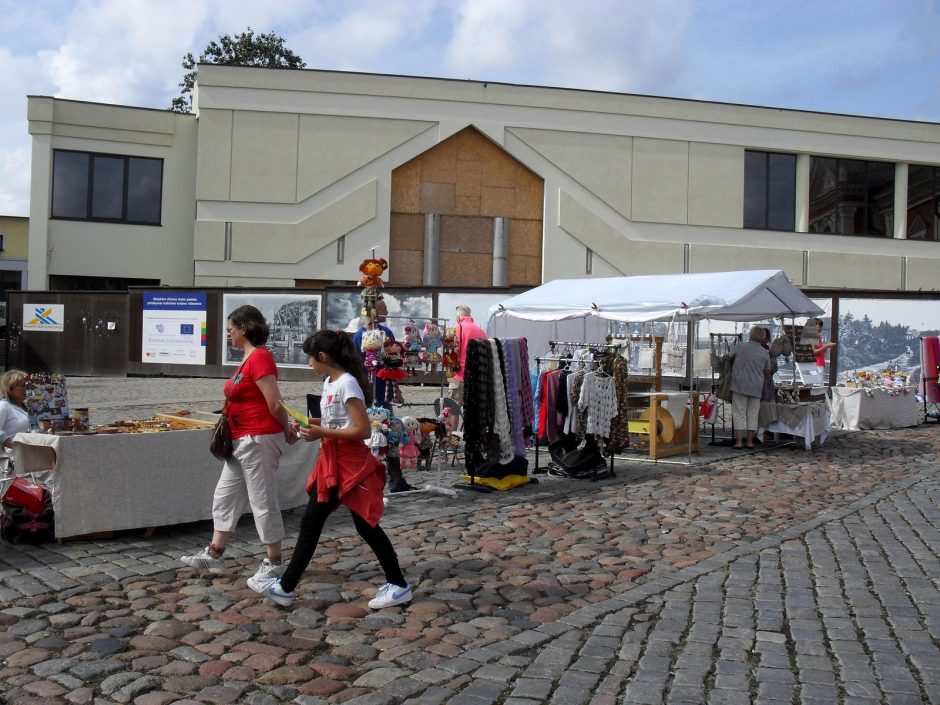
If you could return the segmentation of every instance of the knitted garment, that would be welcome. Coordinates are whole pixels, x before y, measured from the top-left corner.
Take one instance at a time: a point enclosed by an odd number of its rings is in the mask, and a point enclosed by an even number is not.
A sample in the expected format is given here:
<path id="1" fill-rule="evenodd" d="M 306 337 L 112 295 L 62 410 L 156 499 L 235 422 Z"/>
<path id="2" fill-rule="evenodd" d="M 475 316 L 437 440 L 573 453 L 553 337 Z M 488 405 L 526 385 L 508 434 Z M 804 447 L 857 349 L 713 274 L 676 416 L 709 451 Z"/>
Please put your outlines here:
<path id="1" fill-rule="evenodd" d="M 490 402 L 490 378 L 492 374 L 492 357 L 486 341 L 481 339 L 474 339 L 469 342 L 466 356 L 464 380 L 464 423 L 465 467 L 471 474 L 474 468 L 480 467 L 487 457 L 489 440 L 492 434 L 493 418 L 493 407 Z"/>
<path id="2" fill-rule="evenodd" d="M 609 441 L 607 447 L 610 452 L 615 453 L 620 452 L 629 446 L 628 419 L 629 408 L 628 403 L 628 371 L 629 363 L 622 357 L 618 355 L 605 361 L 604 370 L 613 378 L 614 390 L 616 397 L 616 415 L 612 420 Z"/>
<path id="3" fill-rule="evenodd" d="M 526 369 L 519 366 L 519 338 L 504 338 L 499 341 L 502 346 L 507 395 L 511 428 L 510 435 L 512 448 L 515 455 L 524 456 L 526 447 L 522 406 L 522 397 L 521 390 L 523 381 L 521 372 Z"/>
<path id="4" fill-rule="evenodd" d="M 518 338 L 519 362 L 520 377 L 522 378 L 521 391 L 522 422 L 526 436 L 530 435 L 535 421 L 531 375 L 522 374 L 524 371 L 529 370 L 529 357 L 526 338 L 522 337 Z"/>
<path id="5" fill-rule="evenodd" d="M 590 373 L 585 376 L 578 404 L 579 409 L 587 411 L 587 416 L 584 431 L 589 434 L 594 434 L 606 438 L 610 436 L 612 418 L 617 414 L 617 398 L 613 378 L 606 376 L 601 376 L 596 373 Z"/>
<path id="6" fill-rule="evenodd" d="M 570 433 L 578 435 L 579 438 L 583 437 L 583 431 L 584 425 L 580 423 L 578 405 L 578 401 L 584 378 L 586 373 L 582 370 L 578 370 L 567 377 L 567 389 L 568 411 L 563 428 L 563 433 Z"/>
<path id="7" fill-rule="evenodd" d="M 491 380 L 493 393 L 494 415 L 494 433 L 496 445 L 493 449 L 499 462 L 503 464 L 511 462 L 514 456 L 511 439 L 511 425 L 507 403 L 505 376 L 502 363 L 502 350 L 499 340 L 489 341 L 493 363 L 493 373 Z"/>

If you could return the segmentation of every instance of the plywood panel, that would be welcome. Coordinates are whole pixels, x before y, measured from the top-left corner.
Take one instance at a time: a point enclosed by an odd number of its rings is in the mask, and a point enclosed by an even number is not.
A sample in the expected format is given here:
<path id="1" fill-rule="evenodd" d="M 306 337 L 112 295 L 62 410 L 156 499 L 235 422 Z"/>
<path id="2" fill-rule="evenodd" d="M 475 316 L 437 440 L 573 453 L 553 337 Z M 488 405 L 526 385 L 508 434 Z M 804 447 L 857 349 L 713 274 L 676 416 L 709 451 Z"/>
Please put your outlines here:
<path id="1" fill-rule="evenodd" d="M 514 217 L 520 219 L 541 220 L 544 209 L 544 184 L 538 177 L 522 180 L 517 184 L 516 189 L 514 211 Z"/>
<path id="2" fill-rule="evenodd" d="M 458 160 L 456 168 L 456 195 L 459 197 L 479 197 L 481 194 L 482 178 L 482 164 L 478 161 Z"/>
<path id="3" fill-rule="evenodd" d="M 390 249 L 390 263 L 388 283 L 395 285 L 421 285 L 423 276 L 423 251 L 396 249 Z"/>
<path id="4" fill-rule="evenodd" d="M 454 214 L 456 209 L 455 186 L 454 182 L 448 183 L 441 183 L 425 182 L 421 184 L 421 205 L 420 209 L 422 213 Z"/>
<path id="5" fill-rule="evenodd" d="M 515 210 L 516 193 L 515 189 L 502 187 L 484 186 L 482 190 L 481 205 L 481 215 L 495 217 L 512 217 Z"/>
<path id="6" fill-rule="evenodd" d="M 417 250 L 423 250 L 424 234 L 424 219 L 423 215 L 412 214 L 392 213 L 390 220 L 390 249 Z"/>
<path id="7" fill-rule="evenodd" d="M 391 211 L 398 213 L 420 213 L 420 206 L 421 166 L 419 161 L 412 160 L 393 171 L 392 178 L 391 201 Z"/>
<path id="8" fill-rule="evenodd" d="M 452 140 L 445 140 L 420 157 L 422 171 L 421 176 L 422 182 L 456 183 L 456 166 L 458 149 L 456 143 Z"/>
<path id="9" fill-rule="evenodd" d="M 542 248 L 542 222 L 538 220 L 526 220 L 512 219 L 510 226 L 509 254 L 515 255 L 540 256 Z"/>
<path id="10" fill-rule="evenodd" d="M 439 280 L 442 285 L 449 286 L 489 286 L 492 282 L 492 256 L 487 254 L 447 252 L 441 251 L 439 265 Z"/>
<path id="11" fill-rule="evenodd" d="M 481 196 L 471 197 L 456 196 L 456 207 L 455 211 L 457 215 L 476 216 L 480 214 L 481 210 Z"/>
<path id="12" fill-rule="evenodd" d="M 441 218 L 441 251 L 483 253 L 492 254 L 492 220 L 488 218 L 451 216 Z"/>
<path id="13" fill-rule="evenodd" d="M 484 151 L 482 158 L 482 182 L 484 186 L 511 188 L 515 186 L 517 177 L 516 162 L 500 150 L 495 149 Z"/>

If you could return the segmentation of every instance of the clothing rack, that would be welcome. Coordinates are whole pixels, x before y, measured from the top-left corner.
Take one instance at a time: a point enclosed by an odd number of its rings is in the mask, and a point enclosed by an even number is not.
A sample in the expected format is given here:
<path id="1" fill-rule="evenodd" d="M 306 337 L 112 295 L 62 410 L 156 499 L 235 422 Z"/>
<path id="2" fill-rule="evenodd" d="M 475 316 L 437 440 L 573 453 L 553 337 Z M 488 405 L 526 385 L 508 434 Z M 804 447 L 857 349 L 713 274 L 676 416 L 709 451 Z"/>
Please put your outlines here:
<path id="1" fill-rule="evenodd" d="M 709 350 L 714 350 L 717 356 L 719 345 L 724 344 L 730 348 L 732 343 L 736 344 L 742 341 L 743 333 L 713 333 L 709 332 Z M 713 366 L 711 372 L 712 376 L 711 393 L 715 398 L 715 403 L 720 405 L 720 411 L 715 413 L 721 413 L 723 433 L 725 429 L 725 410 L 728 403 L 717 398 L 717 385 L 715 379 L 715 371 Z M 732 445 L 734 434 L 733 418 L 732 416 L 731 437 L 720 440 L 716 440 L 716 423 L 711 423 L 711 440 L 708 445 L 717 446 L 715 445 L 725 446 Z"/>
<path id="2" fill-rule="evenodd" d="M 536 365 L 536 379 L 541 378 L 541 362 L 586 362 L 579 358 L 569 357 L 562 357 L 555 355 L 555 348 L 559 346 L 570 348 L 593 350 L 599 352 L 606 352 L 613 353 L 623 346 L 618 343 L 589 343 L 581 341 L 558 341 L 548 340 L 550 351 L 548 355 L 535 357 Z M 538 421 L 538 414 L 536 411 L 535 453 L 533 473 L 536 474 L 540 472 L 539 463 L 540 431 Z M 604 477 L 615 477 L 614 467 L 614 456 L 611 452 L 608 470 Z M 593 468 L 590 479 L 595 482 L 598 478 L 597 468 Z"/>

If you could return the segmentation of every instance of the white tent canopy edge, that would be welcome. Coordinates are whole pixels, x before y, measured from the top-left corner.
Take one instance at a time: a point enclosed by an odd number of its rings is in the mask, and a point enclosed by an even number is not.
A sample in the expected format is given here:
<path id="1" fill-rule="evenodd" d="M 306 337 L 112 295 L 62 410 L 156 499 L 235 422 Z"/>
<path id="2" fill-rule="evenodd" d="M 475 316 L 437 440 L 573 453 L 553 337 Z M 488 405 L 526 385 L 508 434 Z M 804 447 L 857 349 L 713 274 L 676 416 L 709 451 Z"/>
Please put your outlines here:
<path id="1" fill-rule="evenodd" d="M 744 270 L 744 271 L 554 280 L 490 307 L 486 328 L 489 335 L 496 337 L 528 337 L 530 354 L 540 354 L 548 349 L 547 340 L 576 340 L 586 342 L 603 342 L 607 333 L 607 321 L 638 323 L 657 321 L 693 321 L 706 319 L 743 322 L 766 320 L 779 317 L 823 316 L 824 311 L 791 283 L 782 270 Z"/>

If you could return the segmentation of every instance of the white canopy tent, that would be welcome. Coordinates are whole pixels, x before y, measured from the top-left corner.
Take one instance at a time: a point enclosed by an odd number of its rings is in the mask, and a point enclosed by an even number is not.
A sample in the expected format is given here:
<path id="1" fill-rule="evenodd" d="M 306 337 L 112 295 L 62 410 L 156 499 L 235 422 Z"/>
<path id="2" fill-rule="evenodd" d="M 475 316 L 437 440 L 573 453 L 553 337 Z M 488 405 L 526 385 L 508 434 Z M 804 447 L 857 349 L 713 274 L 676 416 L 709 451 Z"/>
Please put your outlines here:
<path id="1" fill-rule="evenodd" d="M 548 340 L 566 340 L 601 343 L 606 339 L 609 321 L 635 323 L 662 321 L 692 322 L 705 319 L 731 321 L 760 321 L 780 317 L 822 316 L 825 312 L 790 282 L 782 270 L 752 270 L 748 271 L 554 280 L 490 307 L 486 329 L 491 337 L 528 337 L 530 355 L 540 355 L 548 351 Z"/>

